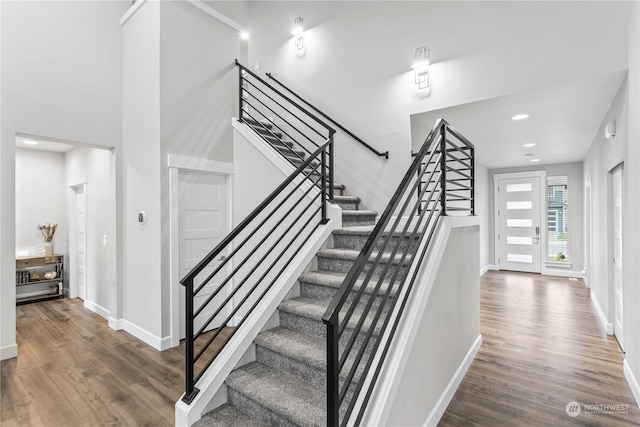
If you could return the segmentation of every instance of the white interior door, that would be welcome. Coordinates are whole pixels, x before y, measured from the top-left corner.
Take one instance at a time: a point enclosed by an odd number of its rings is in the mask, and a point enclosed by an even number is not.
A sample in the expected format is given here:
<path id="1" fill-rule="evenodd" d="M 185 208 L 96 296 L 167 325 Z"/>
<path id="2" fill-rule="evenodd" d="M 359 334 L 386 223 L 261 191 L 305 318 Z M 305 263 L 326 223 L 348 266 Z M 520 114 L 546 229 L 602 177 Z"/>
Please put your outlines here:
<path id="1" fill-rule="evenodd" d="M 227 203 L 226 178 L 220 175 L 180 170 L 178 180 L 178 186 L 179 206 L 178 210 L 179 222 L 179 264 L 180 278 L 184 277 L 207 254 L 227 235 L 227 216 L 228 208 Z M 197 331 L 214 312 L 227 295 L 226 289 L 222 289 L 196 319 L 193 328 Z M 225 274 L 218 274 L 199 292 L 194 301 L 194 310 L 200 307 L 217 288 L 224 279 Z M 180 286 L 180 338 L 185 338 L 185 292 L 184 287 Z M 220 263 L 221 259 L 218 257 L 195 278 L 194 289 L 201 285 L 203 281 Z M 227 314 L 227 310 L 223 310 L 206 329 L 211 329 L 219 327 Z M 225 273 L 226 265 L 220 273 Z"/>
<path id="2" fill-rule="evenodd" d="M 73 214 L 74 228 L 74 250 L 75 265 L 73 272 L 77 287 L 78 297 L 85 301 L 87 297 L 87 217 L 86 206 L 86 189 L 84 184 L 72 187 L 74 199 L 74 210 Z"/>
<path id="3" fill-rule="evenodd" d="M 612 177 L 612 223 L 613 245 L 613 277 L 614 299 L 614 333 L 621 347 L 624 348 L 623 335 L 623 278 L 622 271 L 623 267 L 622 250 L 622 178 L 623 170 L 622 166 L 618 166 L 613 170 Z"/>
<path id="4" fill-rule="evenodd" d="M 497 208 L 496 216 L 498 267 L 502 270 L 508 270 L 541 273 L 541 232 L 542 228 L 541 219 L 541 186 L 542 180 L 540 176 L 522 176 L 518 173 L 518 177 L 512 177 L 505 176 L 497 180 L 496 192 Z"/>

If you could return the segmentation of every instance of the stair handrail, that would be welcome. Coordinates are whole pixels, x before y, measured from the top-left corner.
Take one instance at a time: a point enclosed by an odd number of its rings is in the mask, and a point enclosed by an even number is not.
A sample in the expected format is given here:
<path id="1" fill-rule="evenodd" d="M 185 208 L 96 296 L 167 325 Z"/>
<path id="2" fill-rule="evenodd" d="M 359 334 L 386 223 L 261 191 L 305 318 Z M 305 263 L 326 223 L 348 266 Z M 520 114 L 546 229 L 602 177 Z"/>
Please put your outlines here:
<path id="1" fill-rule="evenodd" d="M 316 107 L 287 86 L 275 78 L 272 73 L 265 73 L 268 77 L 297 98 L 314 111 L 330 122 L 368 150 L 370 151 L 379 157 L 384 157 L 385 159 L 389 159 L 389 151 L 381 152 L 377 150 L 367 143 L 361 138 L 357 136 L 338 122 Z"/>
<path id="2" fill-rule="evenodd" d="M 354 380 L 359 364 L 367 364 L 361 372 L 370 373 L 374 359 L 398 301 L 396 297 L 389 303 L 387 313 L 383 312 L 395 286 L 397 296 L 406 288 L 399 312 L 389 330 L 389 337 L 385 343 L 356 417 L 355 426 L 360 424 L 369 399 L 418 272 L 416 268 L 411 279 L 407 282 L 408 268 L 402 271 L 402 267 L 406 262 L 421 265 L 440 218 L 456 211 L 474 216 L 474 146 L 444 119 L 438 119 L 416 155 L 364 246 L 324 314 L 323 319 L 327 329 L 327 426 L 343 426 L 349 421 L 364 384 L 365 374 L 358 380 Z M 372 308 L 388 274 L 392 275 L 382 300 L 373 312 Z M 363 299 L 364 290 L 369 287 L 376 269 L 383 269 L 371 294 Z M 387 261 L 382 260 L 395 234 L 397 242 Z M 341 410 L 347 391 L 352 386 L 352 396 L 346 410 Z M 353 329 L 346 342 L 340 340 L 349 324 Z M 424 248 L 420 254 L 410 253 L 412 244 Z M 370 313 L 375 317 L 365 329 L 365 321 Z M 357 305 L 365 303 L 365 309 L 355 314 Z M 377 337 L 372 337 L 384 313 Z M 410 239 L 405 248 L 401 248 L 404 238 Z M 362 358 L 369 348 L 369 356 L 365 363 Z M 348 356 L 351 364 L 350 369 L 345 373 Z M 355 342 L 360 333 L 365 335 L 363 340 Z M 364 274 L 364 279 L 356 290 L 356 284 Z M 395 261 L 397 265 L 390 274 L 390 267 Z M 407 219 L 407 207 L 413 202 Z M 398 229 L 404 221 L 402 232 Z M 393 219 L 393 226 L 387 228 Z M 349 295 L 356 295 L 348 301 Z"/>
<path id="3" fill-rule="evenodd" d="M 283 222 L 276 220 L 274 225 L 258 243 L 250 246 L 250 253 L 236 265 L 233 265 L 233 270 L 202 306 L 195 310 L 194 297 L 225 267 L 248 241 L 268 222 L 281 207 L 288 209 L 283 218 L 288 218 L 305 198 L 311 200 L 283 233 L 288 238 L 297 230 L 293 227 L 309 213 L 311 215 L 292 238 L 285 244 L 293 255 L 287 260 L 280 263 L 284 265 L 274 276 L 277 278 L 318 227 L 330 222 L 327 214 L 328 188 L 330 183 L 328 167 L 329 155 L 333 145 L 333 134 L 303 162 L 242 221 L 193 268 L 180 282 L 185 288 L 186 317 L 185 360 L 185 393 L 182 400 L 189 405 L 200 391 L 194 386 L 221 351 L 220 347 L 205 363 L 199 374 L 195 374 L 195 364 L 238 312 L 238 311 L 263 281 L 269 281 L 268 274 L 287 251 L 282 252 L 271 265 L 265 267 L 265 271 L 241 302 L 237 303 L 220 327 L 209 337 L 204 346 L 195 354 L 195 340 L 204 335 L 207 327 L 222 311 L 257 269 L 284 238 L 280 236 L 273 238 L 277 241 L 255 265 L 239 285 L 235 283 L 232 292 L 200 328 L 195 332 L 194 319 L 227 284 L 230 279 L 244 266 L 246 262 Z M 235 319 L 234 328 L 230 335 L 237 331 L 274 283 L 275 278 L 261 294 L 240 320 Z M 208 266 L 220 255 L 220 263 L 194 290 L 194 280 Z M 244 231 L 248 234 L 241 243 L 234 242 Z M 292 197 L 298 190 L 303 193 L 295 202 L 291 202 Z M 314 211 L 310 209 L 319 197 L 321 206 Z M 265 216 L 252 230 L 248 227 L 261 216 Z M 282 200 L 270 210 L 266 209 L 281 196 Z M 313 188 L 321 187 L 316 195 L 310 196 Z M 312 221 L 319 212 L 320 217 L 315 226 Z M 293 242 L 298 243 L 298 239 L 304 239 L 296 248 Z M 305 183 L 309 183 L 306 190 L 302 189 Z M 292 190 L 287 189 L 292 184 L 296 185 Z M 231 252 L 222 257 L 228 248 Z"/>

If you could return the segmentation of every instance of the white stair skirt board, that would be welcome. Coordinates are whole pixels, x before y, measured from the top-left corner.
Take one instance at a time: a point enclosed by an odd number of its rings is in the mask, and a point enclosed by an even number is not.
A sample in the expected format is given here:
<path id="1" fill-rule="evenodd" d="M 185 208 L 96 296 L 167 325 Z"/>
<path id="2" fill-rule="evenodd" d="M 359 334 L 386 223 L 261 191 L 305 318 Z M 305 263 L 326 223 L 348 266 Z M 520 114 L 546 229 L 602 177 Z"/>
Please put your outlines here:
<path id="1" fill-rule="evenodd" d="M 623 369 L 624 375 L 628 383 L 638 406 L 640 406 L 640 386 L 629 365 L 627 360 L 625 359 L 623 363 Z"/>
<path id="2" fill-rule="evenodd" d="M 609 322 L 608 321 L 594 293 L 591 291 L 591 300 L 596 310 L 597 315 L 600 322 L 606 331 L 607 335 L 613 335 L 614 331 L 613 330 L 613 323 Z"/>
<path id="3" fill-rule="evenodd" d="M 189 426 L 200 419 L 204 413 L 212 409 L 210 403 L 231 372 L 238 364 L 257 336 L 264 328 L 272 317 L 278 306 L 296 284 L 299 277 L 304 271 L 336 227 L 340 225 L 341 209 L 329 204 L 327 213 L 330 219 L 327 225 L 323 226 L 316 230 L 307 243 L 298 253 L 270 290 L 246 319 L 242 327 L 234 334 L 196 385 L 200 391 L 189 406 L 180 399 L 175 406 L 175 426 Z"/>
<path id="4" fill-rule="evenodd" d="M 407 277 L 412 277 L 415 270 L 420 269 L 415 281 L 423 284 L 413 289 L 413 296 L 408 301 L 394 337 L 365 411 L 362 420 L 362 425 L 386 425 L 405 367 L 420 325 L 420 320 L 426 308 L 452 228 L 462 227 L 479 226 L 480 222 L 479 218 L 474 216 L 464 217 L 450 217 L 442 217 L 429 247 L 425 255 L 423 264 L 418 266 L 419 257 L 415 258 L 408 273 Z M 361 393 L 354 407 L 353 414 L 358 414 L 365 393 Z M 365 379 L 363 390 L 370 384 L 374 370 L 371 370 Z M 398 315 L 400 304 L 397 304 L 391 317 L 392 322 Z M 425 238 L 415 253 L 421 254 L 427 242 Z M 398 297 L 399 302 L 403 299 L 406 292 L 406 286 Z M 386 342 L 389 333 L 388 329 L 381 339 L 382 343 Z M 379 351 L 374 358 L 374 365 L 379 361 Z M 353 416 L 346 425 L 353 425 Z"/>

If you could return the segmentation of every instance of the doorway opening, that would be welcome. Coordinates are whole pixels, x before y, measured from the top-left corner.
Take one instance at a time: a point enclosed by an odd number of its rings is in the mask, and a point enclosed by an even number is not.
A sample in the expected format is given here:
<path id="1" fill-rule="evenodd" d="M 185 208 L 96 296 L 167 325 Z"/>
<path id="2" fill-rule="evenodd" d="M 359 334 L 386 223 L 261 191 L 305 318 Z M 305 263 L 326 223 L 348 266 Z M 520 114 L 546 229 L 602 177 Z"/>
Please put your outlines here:
<path id="1" fill-rule="evenodd" d="M 613 332 L 622 350 L 624 351 L 624 340 L 623 303 L 624 299 L 623 286 L 623 234 L 622 230 L 623 184 L 623 164 L 620 164 L 610 171 L 611 192 L 610 203 L 610 219 L 609 223 L 610 237 L 610 254 L 609 259 L 611 275 L 610 276 L 611 283 L 610 288 L 613 295 L 613 308 L 614 318 Z"/>

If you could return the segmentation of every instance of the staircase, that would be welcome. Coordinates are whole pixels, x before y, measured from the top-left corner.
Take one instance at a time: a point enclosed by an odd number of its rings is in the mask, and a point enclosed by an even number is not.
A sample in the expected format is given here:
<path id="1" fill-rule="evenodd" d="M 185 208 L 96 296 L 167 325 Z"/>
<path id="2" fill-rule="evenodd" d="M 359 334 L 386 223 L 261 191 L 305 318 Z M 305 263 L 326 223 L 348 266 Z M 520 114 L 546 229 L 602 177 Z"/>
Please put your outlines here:
<path id="1" fill-rule="evenodd" d="M 299 296 L 283 301 L 278 308 L 279 326 L 262 332 L 255 341 L 256 361 L 235 369 L 227 379 L 227 403 L 202 417 L 196 426 L 248 426 L 253 425 L 326 426 L 326 327 L 321 320 L 329 303 L 344 280 L 373 229 L 377 212 L 361 209 L 360 198 L 347 194 L 344 185 L 334 184 L 334 200 L 342 209 L 343 228 L 334 230 L 329 248 L 321 249 L 307 272 L 299 277 Z M 266 136 L 273 147 L 296 166 L 302 163 L 302 153 L 295 153 L 291 144 L 283 140 L 282 134 L 273 131 L 270 124 L 244 121 L 257 132 Z M 391 268 L 408 268 L 410 258 L 398 267 L 398 261 L 387 256 L 377 269 L 384 267 L 384 263 L 392 263 Z M 382 294 L 388 289 L 384 285 L 378 292 Z M 370 294 L 373 290 L 365 288 L 364 292 Z M 367 333 L 366 322 L 365 327 L 360 333 Z M 359 369 L 355 377 L 362 375 Z"/>

